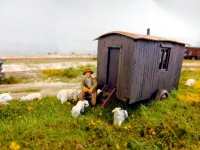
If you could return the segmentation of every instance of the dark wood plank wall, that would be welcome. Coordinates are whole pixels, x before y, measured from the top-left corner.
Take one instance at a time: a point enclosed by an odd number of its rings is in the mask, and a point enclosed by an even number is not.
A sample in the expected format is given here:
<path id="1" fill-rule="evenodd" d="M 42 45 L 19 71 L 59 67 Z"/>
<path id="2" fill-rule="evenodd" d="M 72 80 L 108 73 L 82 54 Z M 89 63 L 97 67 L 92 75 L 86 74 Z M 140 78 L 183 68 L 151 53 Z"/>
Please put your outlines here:
<path id="1" fill-rule="evenodd" d="M 122 45 L 120 57 L 119 64 L 119 75 L 117 89 L 117 98 L 122 100 L 125 97 L 130 97 L 131 87 L 132 70 L 134 61 L 133 62 L 134 46 L 134 39 L 129 38 L 125 36 L 122 36 L 121 40 L 122 40 L 123 45 Z"/>
<path id="2" fill-rule="evenodd" d="M 97 76 L 98 88 L 102 89 L 100 88 L 104 87 L 102 86 L 106 84 L 106 77 L 107 65 L 107 61 L 108 51 L 105 45 L 105 40 L 101 39 L 98 42 L 98 50 L 97 55 L 98 53 L 97 57 L 98 55 L 97 62 Z"/>
<path id="3" fill-rule="evenodd" d="M 155 50 L 157 45 L 156 42 L 150 41 L 145 41 L 137 40 L 139 41 L 135 42 L 134 62 L 132 77 L 130 103 L 131 103 L 142 100 L 145 97 L 150 97 L 152 93 L 153 90 L 154 92 L 157 88 L 157 81 L 152 80 L 155 78 L 158 78 L 158 75 L 154 73 L 158 72 L 159 67 L 158 69 L 159 63 L 158 65 L 159 59 L 159 51 L 157 50 Z"/>
<path id="4" fill-rule="evenodd" d="M 122 43 L 121 39 L 121 35 L 109 35 L 105 37 L 103 37 L 101 38 L 98 43 L 98 52 L 97 69 L 97 75 L 98 87 L 101 89 L 106 83 L 107 68 L 108 50 L 109 47 L 121 47 Z"/>
<path id="5" fill-rule="evenodd" d="M 174 44 L 174 47 L 172 47 L 170 56 L 168 70 L 166 71 L 159 70 L 158 75 L 159 76 L 158 89 L 162 89 L 164 88 L 170 91 L 174 89 L 178 89 L 178 87 L 180 76 L 182 65 L 183 58 L 184 52 L 184 45 L 176 44 Z"/>
<path id="6" fill-rule="evenodd" d="M 165 88 L 169 91 L 173 89 L 177 89 L 178 87 L 182 64 L 184 51 L 184 46 L 176 43 L 164 42 L 159 42 L 143 40 L 137 40 L 137 42 L 130 38 L 122 35 L 113 34 L 105 37 L 101 38 L 98 43 L 98 50 L 97 73 L 97 79 L 100 89 L 106 84 L 107 67 L 108 51 L 108 47 L 121 47 L 120 51 L 119 66 L 118 78 L 117 85 L 117 98 L 121 99 L 124 97 L 130 98 L 130 104 L 140 100 L 144 100 L 150 98 L 157 90 Z M 164 44 L 174 45 L 171 50 L 169 63 L 168 70 L 166 71 L 159 70 L 160 48 L 161 50 L 160 44 Z"/>
<path id="7" fill-rule="evenodd" d="M 112 36 L 107 36 L 103 38 L 100 39 L 98 43 L 98 52 L 97 71 L 97 79 L 99 86 L 99 88 L 102 88 L 106 83 L 106 73 L 108 54 L 108 47 L 122 47 L 120 48 L 119 65 L 118 73 L 117 90 L 117 96 L 120 100 L 121 99 L 124 97 L 130 97 L 131 87 L 131 82 L 132 74 L 131 72 L 133 64 L 134 41 L 134 40 L 125 36 L 121 35 L 110 35 Z"/>
<path id="8" fill-rule="evenodd" d="M 179 82 L 181 73 L 183 59 L 184 57 L 185 46 L 180 44 L 175 44 L 174 49 L 174 53 L 172 57 L 171 58 L 173 61 L 173 65 L 171 62 L 170 66 L 171 64 L 170 68 L 172 73 L 173 71 L 173 74 L 171 76 L 171 87 L 168 88 L 172 90 L 173 88 L 178 89 Z"/>
<path id="9" fill-rule="evenodd" d="M 151 97 L 153 93 L 160 89 L 166 89 L 169 91 L 175 88 L 177 89 L 178 86 L 181 69 L 183 57 L 184 50 L 184 46 L 183 45 L 175 44 L 173 48 L 171 50 L 169 63 L 168 70 L 166 71 L 159 70 L 160 49 L 160 44 L 162 43 L 169 44 L 173 45 L 173 43 L 165 42 L 156 42 L 152 41 L 138 40 L 135 45 L 134 60 L 133 72 L 132 77 L 131 89 L 130 104 L 135 102 L 138 101 L 147 99 Z"/>

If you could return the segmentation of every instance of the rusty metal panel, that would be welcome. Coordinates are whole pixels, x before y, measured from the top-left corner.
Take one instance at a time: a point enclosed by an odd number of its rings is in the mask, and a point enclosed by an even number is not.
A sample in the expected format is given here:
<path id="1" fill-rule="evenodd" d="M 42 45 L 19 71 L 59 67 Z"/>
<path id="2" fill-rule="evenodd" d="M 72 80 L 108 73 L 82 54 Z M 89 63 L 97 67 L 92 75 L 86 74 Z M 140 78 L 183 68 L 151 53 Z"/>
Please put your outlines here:
<path id="1" fill-rule="evenodd" d="M 200 57 L 200 47 L 185 47 L 185 51 L 184 56 L 185 59 L 199 59 Z"/>
<path id="2" fill-rule="evenodd" d="M 103 37 L 110 35 L 117 34 L 122 35 L 135 39 L 140 39 L 154 41 L 158 41 L 169 42 L 173 42 L 186 45 L 190 45 L 187 43 L 176 40 L 168 38 L 166 38 L 155 36 L 145 35 L 132 33 L 128 32 L 118 31 L 113 31 L 108 33 L 107 33 L 100 36 L 94 39 L 94 40 L 98 40 Z"/>

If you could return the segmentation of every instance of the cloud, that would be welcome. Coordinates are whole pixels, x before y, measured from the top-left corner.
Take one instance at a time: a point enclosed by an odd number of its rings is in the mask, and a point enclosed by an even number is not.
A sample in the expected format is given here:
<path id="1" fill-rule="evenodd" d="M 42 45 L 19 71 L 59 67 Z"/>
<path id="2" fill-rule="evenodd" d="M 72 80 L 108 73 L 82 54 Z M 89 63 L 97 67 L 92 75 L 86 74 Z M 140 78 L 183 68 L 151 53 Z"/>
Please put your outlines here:
<path id="1" fill-rule="evenodd" d="M 106 0 L 97 1 L 91 0 L 78 1 L 74 0 L 36 0 L 32 1 L 22 0 L 0 0 L 0 18 L 1 22 L 0 27 L 0 51 L 1 55 L 15 55 L 13 54 L 29 55 L 45 53 L 78 53 L 97 53 L 97 42 L 92 40 L 102 34 L 115 30 L 119 30 L 124 31 L 142 34 L 146 34 L 147 27 L 151 29 L 151 35 L 173 38 L 181 41 L 189 43 L 194 46 L 199 46 L 200 42 L 199 37 L 200 32 L 199 27 L 200 9 L 198 8 L 200 1 L 198 0 L 178 0 L 174 1 L 170 0 L 142 0 L 138 1 Z"/>

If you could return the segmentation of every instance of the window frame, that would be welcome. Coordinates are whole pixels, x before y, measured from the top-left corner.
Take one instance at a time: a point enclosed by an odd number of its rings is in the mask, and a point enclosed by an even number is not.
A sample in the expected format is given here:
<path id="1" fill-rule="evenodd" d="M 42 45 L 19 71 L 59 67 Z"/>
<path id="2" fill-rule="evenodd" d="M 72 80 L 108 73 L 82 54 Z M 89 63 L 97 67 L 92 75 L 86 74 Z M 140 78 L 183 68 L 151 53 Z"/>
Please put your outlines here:
<path id="1" fill-rule="evenodd" d="M 171 50 L 173 46 L 174 45 L 162 44 L 160 46 L 160 53 L 159 57 L 160 55 L 159 66 L 159 70 L 166 71 L 168 70 L 169 63 L 171 52 Z"/>

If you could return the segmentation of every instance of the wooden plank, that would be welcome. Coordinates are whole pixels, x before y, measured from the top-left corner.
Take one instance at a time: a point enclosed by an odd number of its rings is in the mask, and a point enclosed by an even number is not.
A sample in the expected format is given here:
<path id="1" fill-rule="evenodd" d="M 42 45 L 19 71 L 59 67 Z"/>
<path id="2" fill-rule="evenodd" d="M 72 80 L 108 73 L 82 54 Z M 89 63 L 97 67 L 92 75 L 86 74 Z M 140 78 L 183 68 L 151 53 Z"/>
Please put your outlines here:
<path id="1" fill-rule="evenodd" d="M 165 48 L 171 48 L 175 46 L 172 44 L 160 44 L 160 47 Z"/>
<path id="2" fill-rule="evenodd" d="M 119 78 L 117 88 L 117 95 L 116 93 L 117 98 L 122 100 L 125 97 L 130 97 L 131 87 L 131 82 L 133 63 L 134 43 L 134 40 L 130 38 L 123 36 L 121 38 L 123 46 L 122 46 L 120 55 L 119 66 Z"/>
<path id="3" fill-rule="evenodd" d="M 97 76 L 98 88 L 101 88 L 99 89 L 103 88 L 103 87 L 106 83 L 106 75 L 107 59 L 107 55 L 108 55 L 107 51 L 108 51 L 106 46 L 105 45 L 105 39 L 103 38 L 99 40 L 98 43 L 98 51 L 97 66 Z"/>
<path id="4" fill-rule="evenodd" d="M 117 98 L 122 99 L 126 97 L 130 98 L 129 104 L 149 98 L 153 95 L 152 94 L 158 90 L 163 88 L 167 90 L 177 89 L 179 81 L 181 68 L 182 64 L 184 49 L 183 45 L 170 42 L 159 42 L 143 40 L 134 40 L 130 38 L 126 37 L 122 35 L 109 35 L 99 40 L 98 49 L 97 75 L 98 83 L 103 87 L 106 83 L 107 78 L 108 78 L 107 74 L 108 54 L 108 47 L 117 47 L 121 45 L 119 60 L 117 87 Z M 167 46 L 171 48 L 171 52 L 169 61 L 168 70 L 164 71 L 165 70 L 159 70 L 160 54 L 161 47 L 167 47 Z"/>
<path id="5" fill-rule="evenodd" d="M 111 101 L 115 96 L 116 95 L 116 91 L 118 90 L 114 89 L 113 89 L 109 96 L 107 98 L 104 102 L 102 106 L 102 108 L 105 108 Z"/>
<path id="6" fill-rule="evenodd" d="M 119 59 L 119 55 L 120 49 L 118 48 L 109 48 L 109 56 L 107 57 L 109 57 L 108 61 L 109 59 L 107 70 L 108 68 L 107 73 L 107 82 L 106 85 L 107 83 L 109 87 L 107 88 L 112 89 L 116 88 L 118 79 L 118 73 Z"/>
<path id="7" fill-rule="evenodd" d="M 158 90 L 163 88 L 169 91 L 173 89 L 178 87 L 178 83 L 180 76 L 181 67 L 184 48 L 182 47 L 177 48 L 177 44 L 173 47 L 171 52 L 168 69 L 167 71 L 159 70 L 159 63 L 160 55 L 159 57 L 160 50 L 160 46 L 161 42 L 155 42 L 138 40 L 136 44 L 136 48 L 134 54 L 134 61 L 135 61 L 133 69 L 132 86 L 131 84 L 132 89 L 131 92 L 130 103 L 133 103 L 137 101 L 144 100 L 149 98 Z M 166 45 L 169 45 L 170 43 L 165 42 Z"/>

